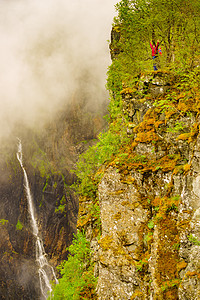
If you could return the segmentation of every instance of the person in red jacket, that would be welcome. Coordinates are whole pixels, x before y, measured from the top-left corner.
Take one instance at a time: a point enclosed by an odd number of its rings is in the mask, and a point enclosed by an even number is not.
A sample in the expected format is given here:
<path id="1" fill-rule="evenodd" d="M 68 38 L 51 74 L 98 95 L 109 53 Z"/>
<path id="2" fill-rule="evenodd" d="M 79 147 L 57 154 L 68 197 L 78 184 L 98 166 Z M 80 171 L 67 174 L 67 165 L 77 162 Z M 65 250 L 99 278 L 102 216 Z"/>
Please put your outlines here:
<path id="1" fill-rule="evenodd" d="M 154 71 L 157 71 L 158 70 L 156 65 L 155 60 L 157 58 L 157 54 L 159 45 L 159 41 L 158 40 L 156 46 L 155 43 L 151 43 L 150 41 L 150 46 L 152 50 L 152 54 L 153 64 Z"/>

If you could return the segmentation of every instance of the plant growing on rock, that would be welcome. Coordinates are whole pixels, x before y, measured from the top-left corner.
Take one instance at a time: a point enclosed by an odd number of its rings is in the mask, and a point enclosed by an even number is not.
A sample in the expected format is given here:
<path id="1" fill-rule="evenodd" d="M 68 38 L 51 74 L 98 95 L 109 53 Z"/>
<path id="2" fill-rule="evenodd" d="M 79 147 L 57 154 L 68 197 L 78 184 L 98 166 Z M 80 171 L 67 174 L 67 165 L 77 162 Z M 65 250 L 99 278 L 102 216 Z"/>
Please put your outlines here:
<path id="1" fill-rule="evenodd" d="M 59 280 L 59 284 L 55 285 L 52 293 L 54 295 L 49 298 L 51 299 L 60 300 L 64 299 L 68 300 L 89 299 L 97 299 L 95 291 L 97 280 L 93 274 L 93 264 L 91 259 L 91 255 L 90 244 L 86 239 L 82 232 L 78 232 L 74 238 L 72 244 L 67 249 L 69 252 L 68 260 L 63 262 L 58 268 L 59 271 L 62 276 Z"/>

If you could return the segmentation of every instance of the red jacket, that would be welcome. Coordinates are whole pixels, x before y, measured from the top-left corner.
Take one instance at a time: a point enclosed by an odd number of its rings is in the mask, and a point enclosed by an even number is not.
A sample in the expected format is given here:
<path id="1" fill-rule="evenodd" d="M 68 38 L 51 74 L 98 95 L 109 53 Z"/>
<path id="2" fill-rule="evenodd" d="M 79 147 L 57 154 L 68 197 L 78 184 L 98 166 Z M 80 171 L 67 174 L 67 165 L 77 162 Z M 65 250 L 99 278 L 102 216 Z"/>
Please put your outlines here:
<path id="1" fill-rule="evenodd" d="M 158 41 L 156 46 L 155 46 L 151 44 L 151 41 L 150 44 L 152 51 L 152 56 L 155 56 L 157 53 L 158 48 L 159 44 L 159 43 Z"/>

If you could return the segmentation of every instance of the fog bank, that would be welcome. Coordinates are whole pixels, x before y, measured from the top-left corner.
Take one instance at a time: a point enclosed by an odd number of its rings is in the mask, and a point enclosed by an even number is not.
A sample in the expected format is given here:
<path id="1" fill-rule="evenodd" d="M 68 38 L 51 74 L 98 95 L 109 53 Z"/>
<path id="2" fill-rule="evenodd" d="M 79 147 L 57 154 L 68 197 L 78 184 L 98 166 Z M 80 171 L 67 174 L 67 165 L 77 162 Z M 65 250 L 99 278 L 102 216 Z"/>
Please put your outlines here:
<path id="1" fill-rule="evenodd" d="M 9 135 L 16 122 L 25 124 L 29 126 L 34 126 L 45 121 L 64 103 L 71 99 L 72 94 L 81 87 L 87 92 L 91 106 L 104 98 L 107 68 L 110 63 L 108 44 L 107 40 L 110 39 L 110 34 L 112 22 L 115 12 L 114 5 L 119 1 L 113 0 L 41 0 L 0 0 L 0 39 L 1 43 L 0 52 L 1 77 L 0 84 L 0 136 Z"/>

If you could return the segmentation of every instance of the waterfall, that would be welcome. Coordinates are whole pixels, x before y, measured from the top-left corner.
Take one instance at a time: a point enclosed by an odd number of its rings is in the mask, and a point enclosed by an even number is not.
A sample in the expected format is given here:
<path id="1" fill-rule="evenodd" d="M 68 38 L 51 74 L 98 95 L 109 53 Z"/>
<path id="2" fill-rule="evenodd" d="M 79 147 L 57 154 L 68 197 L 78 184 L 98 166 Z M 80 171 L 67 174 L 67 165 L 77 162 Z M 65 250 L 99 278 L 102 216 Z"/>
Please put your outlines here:
<path id="1" fill-rule="evenodd" d="M 30 217 L 31 222 L 32 232 L 36 240 L 36 261 L 38 266 L 38 270 L 40 285 L 41 292 L 45 299 L 50 295 L 51 295 L 52 290 L 50 282 L 51 280 L 55 281 L 56 284 L 58 284 L 58 280 L 57 279 L 53 268 L 48 262 L 42 240 L 39 236 L 39 232 L 38 227 L 34 213 L 34 209 L 33 202 L 29 185 L 28 177 L 25 169 L 23 165 L 23 161 L 22 146 L 20 138 L 19 141 L 18 147 L 17 158 L 20 164 L 24 174 L 24 179 L 25 183 L 24 185 L 26 193 L 28 204 L 28 210 Z"/>

